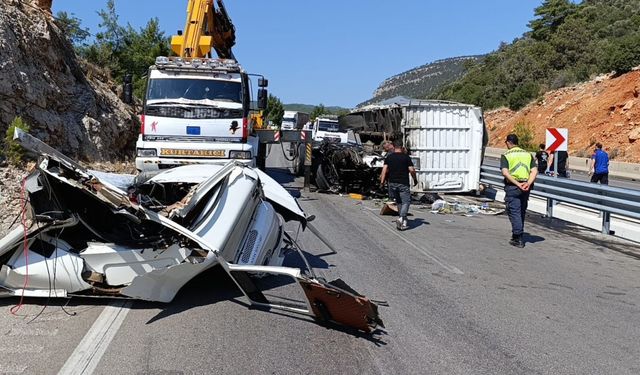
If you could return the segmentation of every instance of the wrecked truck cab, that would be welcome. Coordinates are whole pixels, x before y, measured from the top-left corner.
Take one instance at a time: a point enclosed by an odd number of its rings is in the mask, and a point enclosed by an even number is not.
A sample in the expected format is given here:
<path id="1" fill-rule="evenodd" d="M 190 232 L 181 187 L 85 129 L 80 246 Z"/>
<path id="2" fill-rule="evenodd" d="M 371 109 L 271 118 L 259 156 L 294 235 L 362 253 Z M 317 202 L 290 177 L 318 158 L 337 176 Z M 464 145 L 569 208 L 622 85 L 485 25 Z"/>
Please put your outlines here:
<path id="1" fill-rule="evenodd" d="M 223 166 L 191 165 L 168 170 L 143 183 L 122 188 L 122 175 L 92 173 L 76 162 L 20 130 L 16 130 L 16 138 L 23 146 L 41 157 L 38 167 L 25 179 L 23 208 L 21 225 L 0 241 L 0 287 L 9 291 L 9 295 L 37 297 L 110 296 L 169 303 L 187 282 L 211 267 L 221 264 L 252 305 L 280 309 L 308 315 L 324 322 L 335 322 L 368 332 L 381 324 L 375 303 L 352 291 L 323 281 L 314 276 L 311 267 L 306 271 L 282 266 L 286 253 L 295 250 L 304 258 L 302 251 L 284 229 L 285 221 L 297 221 L 305 228 L 307 218 L 295 199 L 280 185 L 265 173 L 242 164 L 231 162 Z M 305 293 L 307 300 L 297 307 L 269 302 L 252 282 L 252 276 L 261 277 L 267 275 L 289 276 Z"/>

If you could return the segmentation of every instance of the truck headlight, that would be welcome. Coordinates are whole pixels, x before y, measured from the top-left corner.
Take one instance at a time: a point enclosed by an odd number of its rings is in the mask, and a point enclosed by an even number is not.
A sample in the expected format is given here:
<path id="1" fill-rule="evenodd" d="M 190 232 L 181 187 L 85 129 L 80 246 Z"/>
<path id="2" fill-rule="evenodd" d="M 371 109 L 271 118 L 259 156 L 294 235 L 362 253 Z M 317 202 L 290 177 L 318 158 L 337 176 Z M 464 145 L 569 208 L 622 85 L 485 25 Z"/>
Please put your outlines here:
<path id="1" fill-rule="evenodd" d="M 157 155 L 157 150 L 155 149 L 146 149 L 138 148 L 137 151 L 137 157 L 156 157 Z"/>
<path id="2" fill-rule="evenodd" d="M 229 158 L 232 159 L 251 159 L 251 152 L 249 151 L 230 151 L 229 154 Z"/>

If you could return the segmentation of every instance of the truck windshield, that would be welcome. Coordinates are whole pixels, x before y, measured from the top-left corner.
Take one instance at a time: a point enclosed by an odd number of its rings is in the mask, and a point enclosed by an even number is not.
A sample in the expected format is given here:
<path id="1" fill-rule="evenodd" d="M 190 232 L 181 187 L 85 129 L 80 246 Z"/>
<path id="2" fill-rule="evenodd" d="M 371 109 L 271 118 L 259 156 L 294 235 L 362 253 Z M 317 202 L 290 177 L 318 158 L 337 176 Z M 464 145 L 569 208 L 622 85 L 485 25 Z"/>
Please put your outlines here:
<path id="1" fill-rule="evenodd" d="M 284 123 L 288 123 L 295 124 L 295 118 L 283 118 L 282 121 Z"/>
<path id="2" fill-rule="evenodd" d="M 240 82 L 233 82 L 214 80 L 190 79 L 151 79 L 149 83 L 149 87 L 147 95 L 147 100 L 166 100 L 177 99 L 200 100 L 226 101 L 240 103 L 242 102 L 242 88 Z"/>
<path id="3" fill-rule="evenodd" d="M 318 130 L 323 131 L 330 131 L 335 132 L 339 130 L 339 128 L 338 123 L 335 122 L 319 121 L 318 126 Z"/>

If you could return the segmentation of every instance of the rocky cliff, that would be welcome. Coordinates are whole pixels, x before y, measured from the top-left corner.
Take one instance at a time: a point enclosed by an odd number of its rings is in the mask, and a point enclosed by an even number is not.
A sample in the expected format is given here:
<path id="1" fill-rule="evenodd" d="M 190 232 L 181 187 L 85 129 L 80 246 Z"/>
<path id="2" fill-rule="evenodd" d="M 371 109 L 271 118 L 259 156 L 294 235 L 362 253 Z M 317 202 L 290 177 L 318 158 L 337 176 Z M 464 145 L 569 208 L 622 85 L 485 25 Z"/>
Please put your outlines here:
<path id="1" fill-rule="evenodd" d="M 137 117 L 131 107 L 123 104 L 115 93 L 115 85 L 109 81 L 108 75 L 79 61 L 71 45 L 56 25 L 48 12 L 40 8 L 37 0 L 2 0 L 0 11 L 0 135 L 4 135 L 8 126 L 16 116 L 20 116 L 30 125 L 32 134 L 54 147 L 73 157 L 90 161 L 121 158 L 132 153 L 139 126 Z"/>
<path id="2" fill-rule="evenodd" d="M 444 86 L 462 77 L 466 73 L 465 64 L 482 59 L 482 56 L 465 56 L 439 60 L 407 71 L 386 79 L 378 87 L 373 94 L 373 98 L 358 105 L 358 107 L 379 102 L 383 100 L 398 96 L 403 96 L 422 99 L 426 98 L 435 93 Z"/>
<path id="3" fill-rule="evenodd" d="M 594 144 L 601 141 L 615 161 L 640 162 L 640 70 L 636 70 L 618 77 L 602 76 L 591 81 L 549 92 L 535 102 L 516 112 L 506 109 L 500 109 L 484 113 L 490 133 L 490 144 L 496 147 L 503 147 L 504 138 L 512 131 L 517 123 L 527 123 L 532 130 L 535 144 L 545 142 L 545 129 L 550 127 L 569 128 L 569 153 L 578 156 L 588 156 L 592 153 Z"/>

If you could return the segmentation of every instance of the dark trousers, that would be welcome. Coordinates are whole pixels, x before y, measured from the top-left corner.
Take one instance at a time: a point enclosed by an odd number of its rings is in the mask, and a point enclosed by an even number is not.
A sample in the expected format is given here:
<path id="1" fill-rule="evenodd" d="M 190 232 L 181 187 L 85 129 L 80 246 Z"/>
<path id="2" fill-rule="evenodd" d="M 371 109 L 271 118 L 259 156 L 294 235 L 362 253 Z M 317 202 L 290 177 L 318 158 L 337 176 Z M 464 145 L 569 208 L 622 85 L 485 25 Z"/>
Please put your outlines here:
<path id="1" fill-rule="evenodd" d="M 524 228 L 525 217 L 528 205 L 528 201 L 530 193 L 529 191 L 525 192 L 521 190 L 515 185 L 507 185 L 505 188 L 505 202 L 508 216 L 511 223 L 513 236 L 517 236 L 522 235 Z"/>
<path id="2" fill-rule="evenodd" d="M 609 173 L 594 173 L 591 177 L 591 182 L 594 183 L 600 182 L 603 185 L 608 185 L 608 177 Z"/>
<path id="3" fill-rule="evenodd" d="M 388 184 L 389 188 L 389 193 L 390 199 L 394 200 L 399 207 L 399 215 L 403 220 L 407 217 L 411 201 L 411 197 L 410 186 L 398 183 L 390 183 Z"/>

